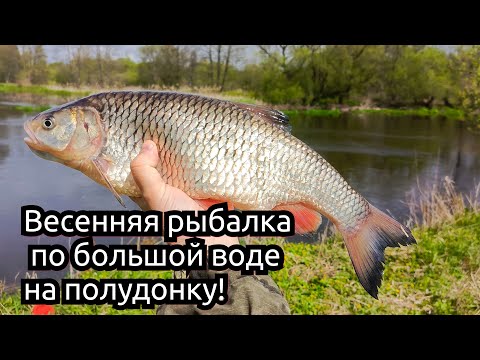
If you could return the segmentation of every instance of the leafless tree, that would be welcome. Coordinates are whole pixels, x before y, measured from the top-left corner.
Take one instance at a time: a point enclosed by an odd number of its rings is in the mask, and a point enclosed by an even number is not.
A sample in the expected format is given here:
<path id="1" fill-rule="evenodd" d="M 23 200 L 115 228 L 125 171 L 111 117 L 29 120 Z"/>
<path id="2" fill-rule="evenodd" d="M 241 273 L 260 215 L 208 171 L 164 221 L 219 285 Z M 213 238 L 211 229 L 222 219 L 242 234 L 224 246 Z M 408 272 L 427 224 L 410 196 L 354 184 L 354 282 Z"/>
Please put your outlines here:
<path id="1" fill-rule="evenodd" d="M 232 45 L 228 45 L 227 47 L 227 51 L 225 59 L 223 75 L 221 83 L 220 92 L 223 92 L 225 85 L 225 83 L 229 68 L 230 64 L 230 60 L 232 53 Z"/>
<path id="2" fill-rule="evenodd" d="M 209 84 L 215 87 L 221 91 L 225 89 L 226 84 L 231 67 L 234 62 L 240 59 L 243 48 L 237 46 L 227 45 L 207 45 L 202 47 L 205 60 L 208 61 L 208 74 Z"/>
<path id="3" fill-rule="evenodd" d="M 21 76 L 23 80 L 29 83 L 37 84 L 46 83 L 48 80 L 48 76 L 47 61 L 45 52 L 42 45 L 20 45 L 20 61 L 19 61 L 21 72 Z"/>

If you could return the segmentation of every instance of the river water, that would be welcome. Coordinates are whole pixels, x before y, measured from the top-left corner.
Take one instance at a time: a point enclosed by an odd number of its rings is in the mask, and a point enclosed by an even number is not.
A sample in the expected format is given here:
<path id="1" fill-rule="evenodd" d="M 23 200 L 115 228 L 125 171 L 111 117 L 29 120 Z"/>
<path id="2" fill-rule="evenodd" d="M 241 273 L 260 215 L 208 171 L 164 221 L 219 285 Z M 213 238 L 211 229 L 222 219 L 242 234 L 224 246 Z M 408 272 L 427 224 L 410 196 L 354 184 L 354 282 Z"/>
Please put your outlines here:
<path id="1" fill-rule="evenodd" d="M 464 123 L 440 118 L 388 117 L 381 115 L 360 115 L 346 114 L 339 117 L 297 117 L 292 119 L 294 135 L 303 140 L 326 158 L 347 180 L 350 184 L 373 204 L 383 210 L 389 212 L 398 219 L 403 220 L 408 216 L 408 209 L 405 203 L 406 193 L 415 188 L 418 181 L 422 184 L 432 183 L 448 175 L 455 181 L 459 190 L 468 193 L 472 188 L 475 181 L 480 181 L 480 135 L 468 131 Z M 57 163 L 42 160 L 33 154 L 23 142 L 24 137 L 23 122 L 31 116 L 14 110 L 10 106 L 0 106 L 0 280 L 19 283 L 18 278 L 24 277 L 27 269 L 27 244 L 69 243 L 75 239 L 39 237 L 21 237 L 20 232 L 20 209 L 21 205 L 36 204 L 45 209 L 66 210 L 123 210 L 109 191 L 78 172 Z M 129 242 L 133 239 L 114 239 L 102 238 L 101 242 Z M 133 202 L 125 198 L 128 210 L 137 208 Z"/>

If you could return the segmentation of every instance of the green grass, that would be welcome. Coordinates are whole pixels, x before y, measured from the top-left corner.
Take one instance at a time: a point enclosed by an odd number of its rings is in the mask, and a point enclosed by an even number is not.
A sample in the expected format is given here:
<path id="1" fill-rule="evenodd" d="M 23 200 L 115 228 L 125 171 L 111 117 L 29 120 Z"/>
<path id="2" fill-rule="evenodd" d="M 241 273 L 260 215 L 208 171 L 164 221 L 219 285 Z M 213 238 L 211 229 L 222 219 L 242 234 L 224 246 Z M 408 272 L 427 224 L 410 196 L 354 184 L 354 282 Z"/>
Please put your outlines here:
<path id="1" fill-rule="evenodd" d="M 463 120 L 465 116 L 463 110 L 448 108 L 436 108 L 430 109 L 426 108 L 406 109 L 390 109 L 387 108 L 383 109 L 364 109 L 346 110 L 347 113 L 360 114 L 381 114 L 389 116 L 394 116 L 398 117 L 405 116 L 432 117 L 442 116 L 450 119 Z M 339 117 L 342 113 L 342 111 L 335 109 L 331 110 L 325 109 L 307 109 L 305 110 L 283 110 L 284 113 L 290 116 L 300 115 L 307 116 L 335 117 Z"/>
<path id="2" fill-rule="evenodd" d="M 241 103 L 252 104 L 257 104 L 260 102 L 255 97 L 253 93 L 242 90 L 227 90 L 222 93 L 218 94 L 225 98 L 232 101 Z"/>
<path id="3" fill-rule="evenodd" d="M 282 110 L 282 112 L 289 116 L 294 116 L 298 115 L 309 116 L 330 117 L 339 117 L 342 113 L 340 110 L 336 109 L 332 110 L 324 109 L 308 109 L 304 110 Z"/>
<path id="4" fill-rule="evenodd" d="M 42 112 L 51 108 L 50 106 L 46 106 L 40 105 L 36 106 L 30 105 L 16 105 L 12 107 L 15 109 L 15 110 L 27 113 L 38 113 Z"/>
<path id="5" fill-rule="evenodd" d="M 63 89 L 55 89 L 44 86 L 34 85 L 21 85 L 10 83 L 0 83 L 0 93 L 9 94 L 14 94 L 23 93 L 39 95 L 52 96 L 64 97 L 79 96 L 86 96 L 91 93 L 88 91 L 75 91 Z"/>
<path id="6" fill-rule="evenodd" d="M 452 119 L 460 120 L 464 118 L 464 114 L 462 110 L 450 108 L 433 108 L 431 109 L 422 107 L 424 108 L 408 109 L 375 109 L 353 110 L 353 113 L 367 114 L 371 113 L 378 114 L 384 114 L 390 116 L 408 116 L 431 117 L 435 117 L 440 116 Z"/>
<path id="7" fill-rule="evenodd" d="M 277 272 L 271 272 L 272 277 L 285 293 L 293 314 L 480 314 L 480 213 L 466 212 L 453 221 L 436 228 L 414 229 L 413 233 L 418 241 L 418 245 L 387 250 L 384 280 L 379 293 L 379 300 L 375 300 L 364 291 L 357 279 L 342 240 L 337 236 L 329 239 L 322 243 L 282 243 L 285 254 L 285 268 Z M 55 305 L 56 314 L 154 314 L 154 310 L 132 310 L 118 311 L 107 305 Z M 170 278 L 172 273 L 166 271 L 123 271 L 103 272 L 87 271 L 80 274 L 80 278 Z M 0 314 L 31 314 L 31 307 L 20 303 L 19 290 L 12 294 L 0 293 Z"/>

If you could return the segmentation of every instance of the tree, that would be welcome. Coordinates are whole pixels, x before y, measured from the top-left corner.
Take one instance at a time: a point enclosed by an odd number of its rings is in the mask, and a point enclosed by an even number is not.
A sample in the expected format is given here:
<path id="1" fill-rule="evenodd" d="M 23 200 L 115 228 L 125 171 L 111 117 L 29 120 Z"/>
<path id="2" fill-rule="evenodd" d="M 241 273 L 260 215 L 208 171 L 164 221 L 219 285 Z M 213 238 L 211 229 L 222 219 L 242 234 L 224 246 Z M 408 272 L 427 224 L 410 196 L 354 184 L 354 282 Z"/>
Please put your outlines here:
<path id="1" fill-rule="evenodd" d="M 281 68 L 282 72 L 289 78 L 290 73 L 289 68 L 290 62 L 293 58 L 293 54 L 294 46 L 290 45 L 279 45 L 275 46 L 265 45 L 260 45 L 258 46 L 261 51 L 261 53 Z"/>
<path id="2" fill-rule="evenodd" d="M 92 63 L 90 54 L 91 50 L 88 46 L 84 45 L 80 45 L 78 46 L 67 46 L 67 54 L 69 67 L 69 71 L 73 72 L 73 78 L 74 84 L 78 87 L 84 84 L 91 84 L 91 76 L 92 74 L 90 70 Z"/>
<path id="3" fill-rule="evenodd" d="M 56 63 L 49 64 L 53 74 L 53 80 L 57 83 L 63 85 L 70 85 L 76 83 L 75 75 L 72 70 L 72 66 L 68 63 L 60 62 L 56 62 Z"/>
<path id="4" fill-rule="evenodd" d="M 113 59 L 113 47 L 108 45 L 96 45 L 93 50 L 95 57 L 94 62 L 91 63 L 92 70 L 91 68 L 92 77 L 91 82 L 100 86 L 100 87 L 109 86 L 121 83 L 121 73 L 124 69 L 121 62 Z M 126 63 L 122 64 L 126 66 Z"/>
<path id="5" fill-rule="evenodd" d="M 105 83 L 106 82 L 110 83 L 110 81 L 106 81 L 107 74 L 105 74 L 105 67 L 109 65 L 105 64 L 111 60 L 110 55 L 110 49 L 107 45 L 107 47 L 103 47 L 97 44 L 96 49 L 96 57 L 97 81 L 99 85 L 103 87 Z"/>
<path id="6" fill-rule="evenodd" d="M 301 46 L 280 45 L 276 46 L 267 46 L 259 45 L 263 58 L 262 65 L 264 69 L 263 98 L 267 101 L 294 103 L 302 103 L 306 105 L 321 104 L 327 99 L 337 102 L 342 103 L 354 93 L 364 91 L 370 82 L 374 71 L 372 63 L 374 58 L 379 56 L 373 46 L 338 46 L 307 45 Z"/>
<path id="7" fill-rule="evenodd" d="M 43 84 L 48 82 L 48 71 L 47 58 L 44 49 L 42 45 L 20 45 L 21 55 L 20 62 L 21 72 L 20 76 L 22 80 L 28 83 L 35 84 Z"/>
<path id="8" fill-rule="evenodd" d="M 255 91 L 256 95 L 262 98 L 263 100 L 273 104 L 305 104 L 307 96 L 305 89 L 305 83 L 301 81 L 303 72 L 304 58 L 297 56 L 299 54 L 297 46 L 287 45 L 270 46 L 264 45 L 258 45 L 259 51 L 262 60 L 261 65 L 261 75 L 260 88 Z"/>
<path id="9" fill-rule="evenodd" d="M 352 91 L 356 89 L 361 89 L 369 79 L 368 61 L 364 61 L 370 47 L 366 45 L 332 45 L 325 47 L 324 54 L 327 68 L 325 84 L 325 95 L 330 98 L 337 98 L 339 104 L 343 104 L 345 99 L 349 98 Z"/>
<path id="10" fill-rule="evenodd" d="M 217 88 L 220 92 L 224 91 L 233 65 L 240 59 L 243 48 L 239 46 L 225 45 L 207 45 L 200 47 L 200 51 L 203 55 L 203 60 L 208 64 L 206 67 L 206 73 L 207 83 L 209 86 Z"/>
<path id="11" fill-rule="evenodd" d="M 480 45 L 473 45 L 471 46 L 460 46 L 458 49 L 457 55 L 455 60 L 458 67 L 459 75 L 459 85 L 458 94 L 461 105 L 468 117 L 477 117 L 480 113 Z"/>
<path id="12" fill-rule="evenodd" d="M 190 87 L 191 88 L 195 88 L 195 87 L 197 83 L 197 70 L 199 62 L 198 63 L 197 53 L 196 49 L 191 49 L 188 57 L 187 74 L 186 79 L 187 77 L 187 82 Z"/>
<path id="13" fill-rule="evenodd" d="M 43 84 L 48 82 L 48 77 L 47 58 L 43 46 L 39 45 L 35 45 L 33 49 L 33 68 L 31 74 L 31 78 L 30 80 L 32 84 Z"/>
<path id="14" fill-rule="evenodd" d="M 302 82 L 307 95 L 306 104 L 319 103 L 323 95 L 324 95 L 326 82 L 328 75 L 325 58 L 322 53 L 323 49 L 322 45 L 307 45 L 302 47 L 297 51 L 296 56 L 299 58 L 304 58 L 305 66 L 304 76 Z"/>
<path id="15" fill-rule="evenodd" d="M 113 80 L 112 80 L 114 84 L 123 85 L 128 85 L 130 86 L 138 84 L 138 64 L 128 58 L 120 58 L 113 61 Z"/>
<path id="16" fill-rule="evenodd" d="M 224 62 L 223 69 L 223 74 L 221 82 L 220 91 L 221 92 L 223 91 L 225 87 L 225 83 L 230 66 L 230 64 L 232 53 L 232 45 L 228 45 L 227 48 Z"/>
<path id="17" fill-rule="evenodd" d="M 155 84 L 164 87 L 171 87 L 178 88 L 182 82 L 183 79 L 186 72 L 187 54 L 184 50 L 177 46 L 167 45 L 148 45 L 140 48 L 142 63 L 139 68 L 139 80 L 142 84 L 147 85 Z"/>
<path id="18" fill-rule="evenodd" d="M 19 62 L 20 64 L 20 54 L 16 45 L 0 45 L 0 82 L 12 82 L 16 81 L 17 76 L 20 69 Z"/>
<path id="19" fill-rule="evenodd" d="M 432 107 L 435 101 L 442 101 L 446 104 L 452 95 L 453 80 L 449 57 L 445 52 L 437 48 L 429 46 L 390 45 L 384 47 L 384 55 L 377 72 L 376 94 L 379 101 L 383 104 L 390 106 L 409 106 L 416 105 Z"/>
<path id="20" fill-rule="evenodd" d="M 435 100 L 440 100 L 444 101 L 451 96 L 452 79 L 449 65 L 449 58 L 445 52 L 437 48 L 428 46 L 415 53 L 417 60 L 417 66 L 421 69 L 419 73 L 418 82 L 413 85 L 412 93 L 415 95 L 414 104 L 424 105 L 428 107 L 432 107 Z"/>

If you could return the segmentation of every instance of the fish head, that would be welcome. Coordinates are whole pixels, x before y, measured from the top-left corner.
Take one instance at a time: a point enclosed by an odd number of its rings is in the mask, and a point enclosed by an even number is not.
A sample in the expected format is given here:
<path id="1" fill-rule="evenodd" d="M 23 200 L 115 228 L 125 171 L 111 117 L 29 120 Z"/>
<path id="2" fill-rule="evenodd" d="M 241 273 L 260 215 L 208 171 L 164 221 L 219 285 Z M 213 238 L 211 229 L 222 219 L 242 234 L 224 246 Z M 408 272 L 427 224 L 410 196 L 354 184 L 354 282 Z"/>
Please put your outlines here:
<path id="1" fill-rule="evenodd" d="M 74 106 L 65 106 L 42 112 L 33 118 L 25 122 L 24 128 L 28 136 L 24 140 L 31 150 L 37 155 L 45 159 L 59 162 L 72 167 L 79 167 L 77 165 L 88 159 L 92 159 L 99 154 L 104 144 L 104 133 L 100 115 L 96 109 L 92 107 Z"/>

